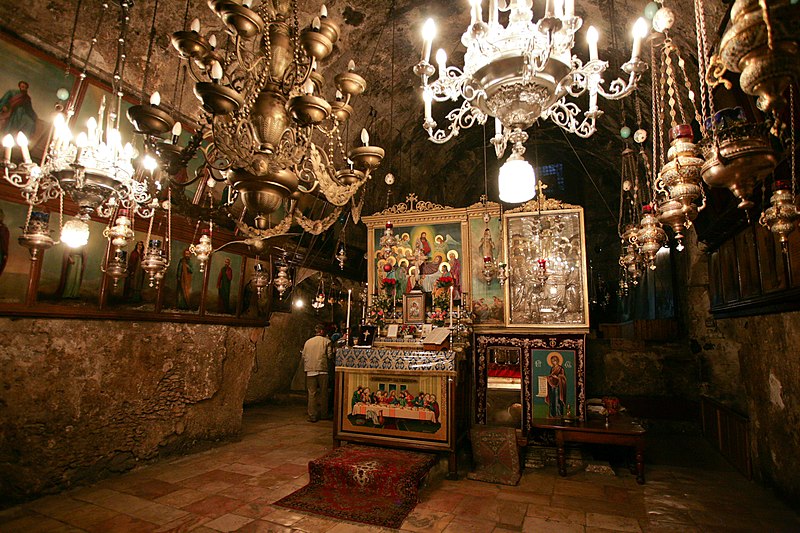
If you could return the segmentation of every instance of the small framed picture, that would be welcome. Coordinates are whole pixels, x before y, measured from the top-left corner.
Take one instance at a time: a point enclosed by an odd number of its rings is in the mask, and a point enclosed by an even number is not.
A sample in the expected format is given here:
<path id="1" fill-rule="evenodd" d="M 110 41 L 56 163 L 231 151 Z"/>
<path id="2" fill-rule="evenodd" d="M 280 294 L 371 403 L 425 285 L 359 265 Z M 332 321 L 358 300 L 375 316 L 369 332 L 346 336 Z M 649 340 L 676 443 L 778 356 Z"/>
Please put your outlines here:
<path id="1" fill-rule="evenodd" d="M 405 324 L 418 323 L 424 323 L 426 318 L 425 305 L 425 294 L 422 292 L 412 292 L 403 296 L 403 320 Z"/>
<path id="2" fill-rule="evenodd" d="M 387 330 L 387 337 L 390 338 L 397 338 L 399 329 L 399 325 L 397 324 L 389 324 Z"/>

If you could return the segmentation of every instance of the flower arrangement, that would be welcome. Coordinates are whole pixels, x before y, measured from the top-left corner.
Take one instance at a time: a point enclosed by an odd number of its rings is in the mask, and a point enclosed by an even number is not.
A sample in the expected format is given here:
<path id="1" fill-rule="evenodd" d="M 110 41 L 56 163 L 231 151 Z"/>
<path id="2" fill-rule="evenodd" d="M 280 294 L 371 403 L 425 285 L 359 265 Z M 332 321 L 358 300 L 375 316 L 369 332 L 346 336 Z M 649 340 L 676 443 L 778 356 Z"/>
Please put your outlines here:
<path id="1" fill-rule="evenodd" d="M 366 318 L 368 323 L 370 323 L 378 327 L 382 327 L 386 324 L 386 320 L 387 316 L 385 310 L 372 306 L 369 310 Z"/>
<path id="2" fill-rule="evenodd" d="M 445 275 L 438 278 L 436 283 L 438 287 L 447 288 L 453 285 L 454 281 L 453 277 L 449 275 Z"/>
<path id="3" fill-rule="evenodd" d="M 443 326 L 445 322 L 447 312 L 440 310 L 435 310 L 427 313 L 428 318 L 433 325 L 438 326 Z"/>
<path id="4" fill-rule="evenodd" d="M 444 313 L 449 307 L 449 294 L 445 291 L 439 291 L 439 293 L 433 296 L 433 307 L 438 310 L 442 310 Z"/>
<path id="5" fill-rule="evenodd" d="M 410 324 L 402 324 L 399 329 L 400 334 L 404 336 L 410 335 L 412 336 L 416 334 L 418 329 L 416 325 Z"/>
<path id="6" fill-rule="evenodd" d="M 382 278 L 382 282 L 384 287 L 394 287 L 396 284 L 397 280 L 395 278 L 391 278 L 385 277 L 387 278 Z"/>

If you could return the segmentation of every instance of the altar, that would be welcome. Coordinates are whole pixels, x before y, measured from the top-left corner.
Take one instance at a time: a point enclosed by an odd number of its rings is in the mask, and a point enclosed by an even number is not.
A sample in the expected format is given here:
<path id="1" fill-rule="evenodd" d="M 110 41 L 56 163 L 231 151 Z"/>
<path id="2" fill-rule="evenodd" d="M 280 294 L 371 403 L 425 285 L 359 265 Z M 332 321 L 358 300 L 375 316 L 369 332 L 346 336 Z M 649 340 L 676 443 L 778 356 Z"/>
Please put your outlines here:
<path id="1" fill-rule="evenodd" d="M 459 403 L 457 380 L 460 367 L 457 352 L 452 350 L 432 351 L 411 348 L 353 347 L 342 346 L 337 349 L 334 418 L 334 439 L 336 446 L 342 441 L 368 443 L 426 451 L 447 452 L 450 475 L 455 475 L 457 471 L 455 452 L 460 428 L 456 415 Z"/>

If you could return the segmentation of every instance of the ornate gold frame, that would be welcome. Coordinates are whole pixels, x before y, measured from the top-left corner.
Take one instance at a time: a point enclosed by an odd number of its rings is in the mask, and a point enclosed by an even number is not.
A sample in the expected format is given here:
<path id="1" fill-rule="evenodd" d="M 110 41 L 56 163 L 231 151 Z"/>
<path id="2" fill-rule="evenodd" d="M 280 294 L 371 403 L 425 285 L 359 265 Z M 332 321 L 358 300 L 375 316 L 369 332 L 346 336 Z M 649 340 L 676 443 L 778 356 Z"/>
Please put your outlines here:
<path id="1" fill-rule="evenodd" d="M 511 275 L 505 285 L 505 327 L 517 329 L 523 328 L 536 331 L 552 331 L 567 330 L 577 332 L 586 332 L 589 328 L 588 275 L 585 244 L 586 239 L 583 208 L 579 206 L 563 203 L 557 200 L 547 198 L 540 194 L 539 198 L 530 201 L 515 209 L 508 211 L 503 215 L 504 247 L 504 255 L 507 259 L 511 257 L 509 251 L 511 236 L 509 232 L 509 224 L 512 219 L 550 216 L 560 213 L 577 213 L 579 218 L 581 265 L 581 278 L 583 321 L 579 323 L 512 323 L 511 299 L 514 282 Z"/>
<path id="2" fill-rule="evenodd" d="M 462 264 L 462 287 L 471 287 L 471 266 L 469 262 L 469 250 L 467 214 L 468 208 L 455 208 L 425 201 L 418 200 L 416 194 L 412 193 L 406 197 L 406 202 L 397 204 L 372 215 L 360 217 L 367 227 L 367 233 L 368 305 L 372 304 L 373 289 L 376 285 L 376 273 L 372 261 L 378 248 L 375 237 L 375 229 L 384 227 L 387 222 L 391 222 L 395 228 L 395 234 L 400 233 L 398 228 L 411 227 L 427 224 L 456 223 L 460 224 L 462 253 L 465 258 Z"/>

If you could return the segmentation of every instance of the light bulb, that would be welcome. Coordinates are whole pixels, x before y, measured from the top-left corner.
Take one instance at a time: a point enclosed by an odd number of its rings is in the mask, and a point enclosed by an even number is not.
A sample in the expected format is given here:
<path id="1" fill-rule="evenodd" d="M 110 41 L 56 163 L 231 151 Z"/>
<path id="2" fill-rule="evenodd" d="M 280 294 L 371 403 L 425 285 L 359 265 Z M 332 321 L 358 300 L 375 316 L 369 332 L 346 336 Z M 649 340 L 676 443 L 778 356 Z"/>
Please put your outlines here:
<path id="1" fill-rule="evenodd" d="M 222 67 L 220 63 L 215 61 L 211 68 L 210 76 L 212 80 L 217 81 L 221 80 L 223 73 Z"/>
<path id="2" fill-rule="evenodd" d="M 157 91 L 156 91 L 151 94 L 150 101 L 150 105 L 155 106 L 159 106 L 161 101 L 161 97 L 159 92 Z"/>
<path id="3" fill-rule="evenodd" d="M 304 307 L 304 303 L 303 300 L 298 298 L 299 299 L 295 300 L 294 305 L 296 308 L 300 309 Z"/>
<path id="4" fill-rule="evenodd" d="M 320 19 L 319 17 L 315 17 L 312 21 L 312 25 L 311 25 L 313 30 L 317 31 L 320 29 L 321 23 Z"/>
<path id="5" fill-rule="evenodd" d="M 353 72 L 355 69 L 355 63 L 353 59 L 351 59 L 348 63 L 348 71 Z"/>
<path id="6" fill-rule="evenodd" d="M 326 18 L 328 15 L 327 7 L 324 3 L 321 7 L 320 12 L 320 17 L 322 18 Z"/>
<path id="7" fill-rule="evenodd" d="M 590 60 L 598 60 L 598 50 L 597 45 L 599 38 L 599 32 L 594 26 L 590 26 L 587 31 L 586 38 L 589 48 Z"/>
<path id="8" fill-rule="evenodd" d="M 2 144 L 4 148 L 13 148 L 14 144 L 14 139 L 12 135 L 8 134 L 4 136 L 2 140 Z"/>
<path id="9" fill-rule="evenodd" d="M 217 45 L 217 40 L 216 36 L 212 34 L 209 38 L 208 40 L 209 44 L 212 49 L 215 49 Z"/>
<path id="10" fill-rule="evenodd" d="M 88 143 L 88 138 L 86 133 L 84 132 L 80 132 L 77 137 L 75 143 L 78 148 L 84 148 Z"/>
<path id="11" fill-rule="evenodd" d="M 79 248 L 86 245 L 88 243 L 90 232 L 88 224 L 84 221 L 79 219 L 71 219 L 66 222 L 62 228 L 60 240 L 71 248 Z"/>
<path id="12" fill-rule="evenodd" d="M 191 31 L 193 31 L 199 33 L 200 31 L 200 22 L 198 18 L 194 18 L 191 23 L 190 27 Z"/>
<path id="13" fill-rule="evenodd" d="M 173 137 L 178 137 L 181 135 L 182 131 L 182 126 L 180 122 L 175 122 L 175 123 L 172 129 L 172 133 Z"/>
<path id="14" fill-rule="evenodd" d="M 633 27 L 633 37 L 643 38 L 647 36 L 649 29 L 647 21 L 642 17 L 638 18 Z"/>
<path id="15" fill-rule="evenodd" d="M 361 132 L 360 137 L 364 146 L 369 146 L 369 134 L 365 128 L 362 128 Z"/>
<path id="16" fill-rule="evenodd" d="M 502 201 L 509 203 L 521 203 L 532 199 L 536 194 L 536 179 L 535 172 L 532 166 L 520 156 L 516 154 L 512 154 L 500 168 L 498 180 L 499 192 L 499 196 Z"/>
<path id="17" fill-rule="evenodd" d="M 158 165 L 157 160 L 147 153 L 142 160 L 142 166 L 148 171 L 152 172 L 157 169 Z"/>

